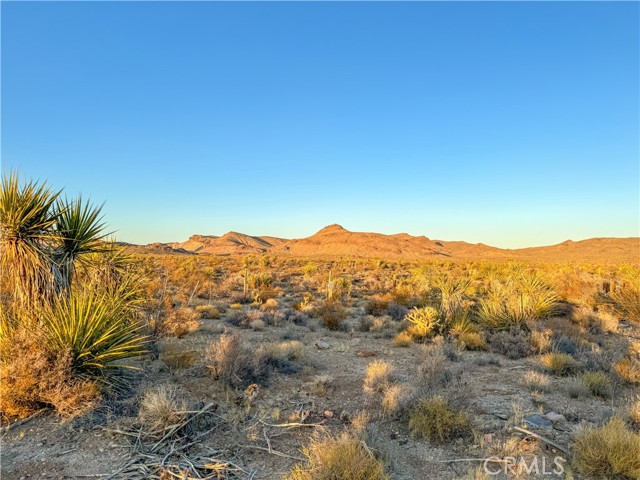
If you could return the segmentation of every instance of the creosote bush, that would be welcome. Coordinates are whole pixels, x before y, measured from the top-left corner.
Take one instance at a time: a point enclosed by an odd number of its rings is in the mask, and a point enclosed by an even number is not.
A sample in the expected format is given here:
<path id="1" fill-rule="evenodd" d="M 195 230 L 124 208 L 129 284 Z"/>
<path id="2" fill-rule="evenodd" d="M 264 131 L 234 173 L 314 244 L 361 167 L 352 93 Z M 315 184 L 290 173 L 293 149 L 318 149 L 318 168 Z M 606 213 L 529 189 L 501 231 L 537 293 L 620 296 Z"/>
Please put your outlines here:
<path id="1" fill-rule="evenodd" d="M 342 322 L 346 319 L 347 315 L 346 311 L 340 302 L 333 300 L 327 300 L 315 309 L 314 314 L 315 317 L 320 318 L 324 327 L 330 330 L 336 330 L 340 329 Z"/>
<path id="2" fill-rule="evenodd" d="M 633 479 L 640 479 L 640 434 L 631 431 L 620 418 L 613 418 L 604 426 L 583 431 L 576 435 L 573 445 L 573 465 L 577 472 L 592 478 L 607 480 L 626 478 Z"/>
<path id="3" fill-rule="evenodd" d="M 244 388 L 253 383 L 264 383 L 268 377 L 270 371 L 268 359 L 262 352 L 257 352 L 243 345 L 238 336 L 225 334 L 209 345 L 205 353 L 205 366 L 210 370 L 212 375 L 216 380 L 220 379 L 225 381 L 229 386 Z"/>

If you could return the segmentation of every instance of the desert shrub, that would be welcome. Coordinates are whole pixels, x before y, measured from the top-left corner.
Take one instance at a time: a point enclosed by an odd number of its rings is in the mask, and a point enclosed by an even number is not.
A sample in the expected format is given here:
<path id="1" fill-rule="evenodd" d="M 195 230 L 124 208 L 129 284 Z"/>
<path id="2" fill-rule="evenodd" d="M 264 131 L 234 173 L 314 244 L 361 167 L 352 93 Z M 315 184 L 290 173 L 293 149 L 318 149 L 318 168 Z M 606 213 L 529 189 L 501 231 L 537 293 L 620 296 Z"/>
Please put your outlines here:
<path id="1" fill-rule="evenodd" d="M 26 417 L 43 407 L 53 407 L 62 417 L 72 417 L 80 415 L 91 409 L 99 399 L 100 391 L 97 381 L 89 379 L 84 379 L 74 374 L 72 367 L 72 358 L 68 351 L 47 348 L 47 338 L 40 332 L 32 332 L 22 328 L 3 332 L 0 342 L 0 408 L 4 417 L 15 418 Z"/>
<path id="2" fill-rule="evenodd" d="M 484 337 L 481 333 L 477 332 L 469 331 L 471 332 L 465 332 L 458 335 L 456 340 L 461 347 L 468 350 L 487 350 L 488 346 L 486 341 Z"/>
<path id="3" fill-rule="evenodd" d="M 382 392 L 382 397 L 380 400 L 380 405 L 382 409 L 382 414 L 387 417 L 390 417 L 395 414 L 404 409 L 407 401 L 409 400 L 409 394 L 408 389 L 405 385 L 399 384 L 390 384 Z"/>
<path id="4" fill-rule="evenodd" d="M 421 340 L 439 333 L 443 325 L 439 312 L 434 307 L 416 307 L 409 311 L 405 318 L 411 324 L 407 330 L 407 331 L 415 340 Z"/>
<path id="5" fill-rule="evenodd" d="M 640 360 L 628 356 L 616 362 L 613 366 L 614 370 L 619 377 L 625 382 L 631 384 L 640 384 Z"/>
<path id="6" fill-rule="evenodd" d="M 315 309 L 314 316 L 320 319 L 324 327 L 330 330 L 339 330 L 343 321 L 347 318 L 347 314 L 345 309 L 340 302 L 332 301 L 325 301 Z"/>
<path id="7" fill-rule="evenodd" d="M 383 462 L 374 456 L 363 440 L 354 435 L 346 432 L 337 437 L 327 436 L 315 438 L 308 446 L 303 449 L 303 453 L 306 458 L 306 464 L 297 464 L 284 480 L 385 480 L 389 478 L 386 474 Z"/>
<path id="8" fill-rule="evenodd" d="M 264 313 L 257 309 L 248 309 L 239 311 L 230 316 L 227 320 L 230 324 L 242 328 L 251 328 L 251 323 L 258 321 L 262 321 L 263 314 Z"/>
<path id="9" fill-rule="evenodd" d="M 270 357 L 279 360 L 298 360 L 304 357 L 305 349 L 301 341 L 291 340 L 278 343 L 278 344 L 268 346 L 267 349 Z"/>
<path id="10" fill-rule="evenodd" d="M 214 305 L 200 305 L 195 307 L 195 311 L 200 314 L 201 318 L 210 319 L 220 319 L 220 312 L 218 308 Z"/>
<path id="11" fill-rule="evenodd" d="M 385 316 L 381 316 L 377 317 L 372 315 L 368 315 L 360 318 L 360 331 L 367 332 L 378 332 L 382 330 L 388 326 L 389 317 Z"/>
<path id="12" fill-rule="evenodd" d="M 522 379 L 523 383 L 529 390 L 533 391 L 544 392 L 549 392 L 551 385 L 551 379 L 548 375 L 535 371 L 530 370 L 525 373 Z"/>
<path id="13" fill-rule="evenodd" d="M 211 343 L 205 352 L 204 363 L 216 380 L 224 380 L 229 386 L 245 388 L 252 383 L 264 383 L 270 372 L 268 360 L 265 356 L 243 345 L 237 335 L 222 335 L 218 340 Z"/>
<path id="14" fill-rule="evenodd" d="M 624 285 L 615 290 L 611 296 L 615 307 L 619 314 L 633 322 L 640 323 L 640 270 L 636 267 L 628 267 L 623 271 L 624 277 Z"/>
<path id="15" fill-rule="evenodd" d="M 530 336 L 525 330 L 518 328 L 512 328 L 507 331 L 499 331 L 492 334 L 489 338 L 489 343 L 493 352 L 503 355 L 513 360 L 527 357 L 533 353 Z"/>
<path id="16" fill-rule="evenodd" d="M 564 353 L 552 352 L 542 355 L 540 358 L 540 362 L 545 369 L 554 374 L 563 376 L 575 373 L 578 369 L 577 363 L 571 355 Z"/>
<path id="17" fill-rule="evenodd" d="M 161 351 L 159 358 L 172 370 L 179 370 L 189 368 L 195 364 L 197 357 L 197 353 L 194 351 L 186 351 L 174 346 L 164 346 Z"/>
<path id="18" fill-rule="evenodd" d="M 180 338 L 199 329 L 201 324 L 200 319 L 200 314 L 193 309 L 188 307 L 178 307 L 170 311 L 167 317 L 161 325 L 158 332 L 162 335 L 174 336 Z"/>
<path id="19" fill-rule="evenodd" d="M 587 396 L 591 395 L 591 391 L 584 381 L 579 377 L 575 376 L 567 379 L 565 384 L 565 388 L 570 398 L 578 399 L 587 397 Z"/>
<path id="20" fill-rule="evenodd" d="M 488 289 L 486 297 L 480 299 L 478 312 L 479 320 L 495 329 L 508 329 L 514 326 L 522 326 L 532 320 L 549 317 L 557 312 L 560 306 L 559 297 L 552 288 L 548 285 L 536 274 L 519 272 L 503 280 L 494 279 Z"/>
<path id="21" fill-rule="evenodd" d="M 403 305 L 394 302 L 390 302 L 388 306 L 386 312 L 392 320 L 396 321 L 400 321 L 404 319 L 408 312 L 408 308 Z"/>
<path id="22" fill-rule="evenodd" d="M 573 444 L 573 465 L 577 472 L 590 477 L 600 479 L 616 479 L 621 478 L 640 479 L 640 435 L 630 430 L 621 418 L 613 418 L 606 424 L 598 428 L 587 429 L 576 434 Z"/>
<path id="23" fill-rule="evenodd" d="M 611 396 L 612 385 L 609 377 L 606 373 L 599 371 L 594 372 L 586 372 L 582 375 L 581 380 L 593 395 L 598 397 L 607 398 Z"/>
<path id="24" fill-rule="evenodd" d="M 411 432 L 415 437 L 425 439 L 437 443 L 447 443 L 459 438 L 467 439 L 473 436 L 472 427 L 470 419 L 467 413 L 453 410 L 444 398 L 438 396 L 420 401 L 410 412 L 408 425 Z"/>
<path id="25" fill-rule="evenodd" d="M 390 300 L 388 296 L 383 296 L 377 295 L 367 300 L 364 307 L 366 315 L 380 316 L 386 314 L 388 310 L 390 304 Z"/>
<path id="26" fill-rule="evenodd" d="M 167 430 L 185 419 L 187 415 L 185 402 L 179 399 L 177 387 L 173 386 L 161 385 L 158 387 L 149 389 L 145 391 L 141 399 L 138 415 L 138 421 L 145 436 L 152 438 L 161 438 Z"/>
<path id="27" fill-rule="evenodd" d="M 542 330 L 533 330 L 530 337 L 531 343 L 532 348 L 534 352 L 539 354 L 546 353 L 551 349 L 552 345 L 552 341 L 553 333 L 550 329 L 546 328 Z"/>
<path id="28" fill-rule="evenodd" d="M 363 388 L 366 394 L 381 393 L 390 385 L 393 371 L 392 365 L 382 360 L 377 360 L 372 362 L 368 365 Z"/>
<path id="29" fill-rule="evenodd" d="M 393 346 L 398 347 L 406 347 L 410 346 L 413 342 L 413 338 L 410 333 L 406 332 L 407 331 L 402 331 L 395 336 L 393 342 Z"/>
<path id="30" fill-rule="evenodd" d="M 640 427 L 640 394 L 634 399 L 636 400 L 631 401 L 627 409 L 627 414 L 630 421 L 636 428 Z"/>

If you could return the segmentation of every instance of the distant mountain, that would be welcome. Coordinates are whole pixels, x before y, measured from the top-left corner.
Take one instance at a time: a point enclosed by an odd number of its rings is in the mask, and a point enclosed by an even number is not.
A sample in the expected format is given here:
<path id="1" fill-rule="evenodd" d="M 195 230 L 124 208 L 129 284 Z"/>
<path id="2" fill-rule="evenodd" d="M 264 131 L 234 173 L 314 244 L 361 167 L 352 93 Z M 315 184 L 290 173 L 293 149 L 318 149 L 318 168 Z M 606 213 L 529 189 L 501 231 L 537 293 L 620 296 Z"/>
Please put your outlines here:
<path id="1" fill-rule="evenodd" d="M 235 232 L 229 232 L 222 236 L 193 235 L 186 242 L 167 244 L 174 249 L 183 249 L 195 253 L 221 255 L 225 255 L 267 252 L 276 246 L 287 241 L 274 237 L 263 237 L 251 236 Z"/>
<path id="2" fill-rule="evenodd" d="M 428 259 L 497 260 L 501 259 L 580 262 L 640 263 L 640 238 L 595 238 L 576 242 L 569 240 L 556 245 L 518 249 L 502 249 L 482 244 L 473 244 L 461 241 L 446 241 L 432 240 L 424 236 L 414 236 L 404 233 L 389 235 L 377 233 L 352 232 L 334 223 L 306 238 L 290 240 L 268 236 L 251 236 L 235 232 L 230 232 L 222 236 L 193 235 L 187 241 L 165 244 L 149 244 L 141 249 L 157 253 L 181 253 L 223 255 L 271 253 L 301 257 L 359 257 L 415 260 Z"/>

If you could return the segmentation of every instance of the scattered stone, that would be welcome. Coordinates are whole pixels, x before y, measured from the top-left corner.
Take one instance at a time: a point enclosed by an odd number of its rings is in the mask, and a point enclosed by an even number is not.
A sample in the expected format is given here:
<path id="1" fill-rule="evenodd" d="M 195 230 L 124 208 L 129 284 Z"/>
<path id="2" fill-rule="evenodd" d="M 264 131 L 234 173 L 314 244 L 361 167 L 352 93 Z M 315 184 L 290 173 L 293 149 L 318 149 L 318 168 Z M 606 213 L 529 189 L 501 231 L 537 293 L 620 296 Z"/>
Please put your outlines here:
<path id="1" fill-rule="evenodd" d="M 524 417 L 524 421 L 528 424 L 534 427 L 543 428 L 547 429 L 552 427 L 551 421 L 547 418 L 539 414 L 535 414 L 525 418 Z"/>
<path id="2" fill-rule="evenodd" d="M 361 350 L 356 352 L 356 356 L 363 357 L 372 357 L 377 355 L 377 352 L 369 350 Z"/>
<path id="3" fill-rule="evenodd" d="M 547 419 L 553 422 L 562 421 L 566 420 L 564 416 L 555 412 L 548 412 L 545 416 Z"/>
<path id="4" fill-rule="evenodd" d="M 505 414 L 501 413 L 496 413 L 495 416 L 503 420 L 508 420 L 509 416 Z"/>
<path id="5" fill-rule="evenodd" d="M 334 414 L 334 412 L 329 410 L 325 410 L 327 411 L 324 411 L 324 416 L 328 418 L 333 418 Z"/>
<path id="6" fill-rule="evenodd" d="M 345 410 L 341 411 L 339 418 L 343 423 L 351 423 L 351 416 L 349 412 Z"/>
<path id="7" fill-rule="evenodd" d="M 315 345 L 319 350 L 326 350 L 330 348 L 330 344 L 327 342 L 323 340 L 320 340 L 316 342 Z"/>

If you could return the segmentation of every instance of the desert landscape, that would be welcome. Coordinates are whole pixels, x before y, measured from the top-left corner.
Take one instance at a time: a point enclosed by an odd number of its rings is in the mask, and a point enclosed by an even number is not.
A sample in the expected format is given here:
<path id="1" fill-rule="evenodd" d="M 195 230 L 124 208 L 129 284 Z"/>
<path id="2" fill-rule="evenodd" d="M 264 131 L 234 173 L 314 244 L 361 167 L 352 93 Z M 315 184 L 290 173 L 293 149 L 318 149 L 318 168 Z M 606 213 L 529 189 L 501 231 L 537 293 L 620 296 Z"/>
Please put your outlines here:
<path id="1" fill-rule="evenodd" d="M 640 1 L 545 2 L 497 1 L 1 1 L 0 17 L 0 480 L 640 480 Z"/>
<path id="2" fill-rule="evenodd" d="M 215 479 L 227 478 L 354 479 L 609 478 L 640 478 L 640 238 L 601 238 L 537 248 L 511 250 L 410 236 L 352 232 L 333 224 L 306 238 L 294 240 L 229 233 L 220 237 L 195 235 L 182 243 L 139 245 L 108 243 L 99 208 L 81 199 L 65 202 L 46 185 L 5 175 L 0 200 L 3 236 L 1 360 L 2 478 Z"/>

